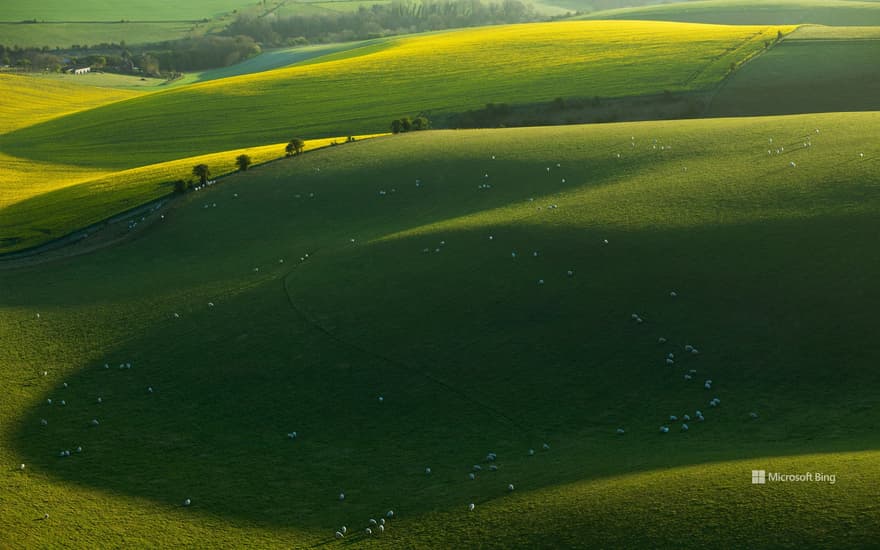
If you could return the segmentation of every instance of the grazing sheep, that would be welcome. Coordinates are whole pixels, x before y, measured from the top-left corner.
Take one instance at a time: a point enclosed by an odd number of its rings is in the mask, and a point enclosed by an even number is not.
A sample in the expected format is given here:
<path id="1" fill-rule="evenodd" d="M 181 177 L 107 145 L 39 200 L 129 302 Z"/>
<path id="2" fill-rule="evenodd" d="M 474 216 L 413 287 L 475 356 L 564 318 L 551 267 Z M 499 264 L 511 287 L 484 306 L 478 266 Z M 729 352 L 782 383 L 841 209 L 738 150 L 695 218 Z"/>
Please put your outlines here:
<path id="1" fill-rule="evenodd" d="M 384 518 L 380 518 L 379 520 L 379 524 L 381 525 L 385 525 L 386 523 L 385 519 Z"/>
<path id="2" fill-rule="evenodd" d="M 667 355 L 668 358 L 670 359 L 674 359 L 674 353 L 670 352 Z"/>
<path id="3" fill-rule="evenodd" d="M 191 504 L 191 499 L 188 498 L 184 500 L 183 503 L 184 506 L 190 506 Z"/>
<path id="4" fill-rule="evenodd" d="M 154 391 L 152 387 L 148 387 L 147 389 L 148 393 L 153 393 Z"/>
<path id="5" fill-rule="evenodd" d="M 509 484 L 508 487 L 508 491 L 513 491 L 515 488 L 513 484 Z"/>
<path id="6" fill-rule="evenodd" d="M 469 472 L 468 477 L 471 480 L 475 480 L 476 478 L 475 474 L 474 473 L 470 473 Z"/>
<path id="7" fill-rule="evenodd" d="M 693 378 L 692 375 L 688 374 L 684 374 L 684 379 L 687 380 L 691 380 Z"/>
<path id="8" fill-rule="evenodd" d="M 658 339 L 658 343 L 661 344 L 663 344 L 667 342 L 667 339 L 664 337 L 659 337 Z"/>
<path id="9" fill-rule="evenodd" d="M 60 403 L 62 406 L 66 406 L 66 400 L 61 400 Z"/>
<path id="10" fill-rule="evenodd" d="M 377 520 L 371 518 L 369 521 L 370 525 L 375 526 L 379 525 L 378 524 Z"/>
<path id="11" fill-rule="evenodd" d="M 474 503 L 470 503 L 468 506 L 468 510 L 470 511 L 474 511 L 475 507 L 475 505 Z"/>
<path id="12" fill-rule="evenodd" d="M 688 431 L 689 428 L 687 424 L 685 423 L 684 422 L 681 426 L 681 431 Z"/>
<path id="13" fill-rule="evenodd" d="M 97 398 L 97 403 L 101 404 L 102 402 L 102 398 L 100 397 Z"/>
<path id="14" fill-rule="evenodd" d="M 481 469 L 483 468 L 479 465 L 474 465 L 473 468 L 474 472 L 483 470 Z"/>
<path id="15" fill-rule="evenodd" d="M 681 418 L 685 421 L 690 421 L 691 419 L 690 415 L 686 414 Z"/>
<path id="16" fill-rule="evenodd" d="M 97 419 L 93 419 L 91 422 L 92 427 L 93 426 L 97 426 L 99 425 L 99 421 Z"/>
<path id="17" fill-rule="evenodd" d="M 609 244 L 609 243 L 608 239 L 604 239 L 603 242 L 605 245 Z"/>
<path id="18" fill-rule="evenodd" d="M 384 525 L 379 524 L 378 529 L 379 533 L 384 533 Z"/>
<path id="19" fill-rule="evenodd" d="M 345 496 L 344 492 L 340 492 L 338 496 L 338 500 L 340 501 L 344 501 L 345 500 Z"/>
<path id="20" fill-rule="evenodd" d="M 570 277 L 572 277 L 574 274 L 573 270 L 568 270 L 567 272 L 567 276 Z"/>
<path id="21" fill-rule="evenodd" d="M 636 320 L 637 323 L 639 324 L 643 323 L 643 319 L 640 317 L 639 316 Z"/>
<path id="22" fill-rule="evenodd" d="M 432 471 L 430 467 L 426 467 L 425 469 L 425 473 L 426 475 L 430 475 Z"/>
<path id="23" fill-rule="evenodd" d="M 687 352 L 691 352 L 693 348 L 694 347 L 689 344 L 686 344 L 684 347 L 685 351 Z"/>
<path id="24" fill-rule="evenodd" d="M 755 412 L 750 412 L 749 414 L 752 419 L 757 419 L 759 415 Z"/>
<path id="25" fill-rule="evenodd" d="M 342 526 L 340 530 L 340 531 L 342 534 L 346 534 L 347 532 L 347 528 L 346 526 Z"/>
<path id="26" fill-rule="evenodd" d="M 670 415 L 669 420 L 672 422 L 674 422 L 678 421 L 678 417 L 675 415 Z"/>
<path id="27" fill-rule="evenodd" d="M 47 399 L 47 404 L 51 405 L 53 402 L 51 398 Z"/>
<path id="28" fill-rule="evenodd" d="M 83 447 L 79 446 L 76 449 L 77 454 L 82 452 L 82 448 Z"/>
<path id="29" fill-rule="evenodd" d="M 669 358 L 666 359 L 666 364 L 668 365 L 672 365 L 674 364 L 674 360 Z"/>
<path id="30" fill-rule="evenodd" d="M 619 435 L 623 435 L 625 432 L 626 431 L 622 428 L 617 428 L 616 433 Z"/>
<path id="31" fill-rule="evenodd" d="M 390 510 L 386 513 L 386 517 L 389 518 L 389 519 L 394 517 L 394 511 L 392 510 Z"/>
<path id="32" fill-rule="evenodd" d="M 496 471 L 498 470 L 498 466 L 493 464 L 494 465 L 490 465 L 489 468 L 490 471 Z"/>
<path id="33" fill-rule="evenodd" d="M 489 461 L 495 461 L 497 457 L 496 453 L 492 452 L 489 452 L 487 455 L 486 460 Z"/>
<path id="34" fill-rule="evenodd" d="M 208 307 L 212 308 L 215 307 L 214 303 L 212 302 L 208 302 Z M 283 263 L 283 260 L 280 261 Z"/>
<path id="35" fill-rule="evenodd" d="M 292 431 L 287 434 L 288 438 L 292 439 L 296 439 L 298 434 L 297 433 L 296 431 Z"/>
<path id="36" fill-rule="evenodd" d="M 669 431 L 669 427 L 664 425 L 665 426 L 661 426 L 659 430 L 662 433 L 668 433 Z"/>
<path id="37" fill-rule="evenodd" d="M 68 383 L 65 382 L 62 384 L 64 388 L 68 388 Z"/>
<path id="38" fill-rule="evenodd" d="M 529 449 L 528 452 L 529 456 L 533 456 L 535 453 L 534 449 Z"/>
<path id="39" fill-rule="evenodd" d="M 48 422 L 46 419 L 41 419 L 41 421 L 40 422 L 42 426 L 47 426 Z"/>
<path id="40" fill-rule="evenodd" d="M 542 446 L 543 450 L 548 450 L 550 449 L 550 445 L 548 443 L 544 443 Z"/>
<path id="41" fill-rule="evenodd" d="M 537 284 L 539 285 L 543 285 L 544 284 L 544 280 L 543 279 L 539 279 Z"/>
<path id="42" fill-rule="evenodd" d="M 23 462 L 22 465 L 21 463 L 19 469 L 23 471 L 24 469 L 25 471 L 26 466 Z"/>
<path id="43" fill-rule="evenodd" d="M 367 528 L 365 529 L 365 533 L 367 536 L 371 536 L 372 534 L 372 530 L 371 528 Z"/>
<path id="44" fill-rule="evenodd" d="M 341 539 L 345 536 L 344 535 L 342 532 L 338 531 L 336 531 L 334 536 L 335 536 L 336 539 Z"/>
<path id="45" fill-rule="evenodd" d="M 677 297 L 677 293 L 675 291 L 671 291 L 670 293 L 670 297 Z"/>
<path id="46" fill-rule="evenodd" d="M 383 403 L 384 402 L 384 398 L 383 396 L 379 396 L 378 399 L 379 403 Z"/>

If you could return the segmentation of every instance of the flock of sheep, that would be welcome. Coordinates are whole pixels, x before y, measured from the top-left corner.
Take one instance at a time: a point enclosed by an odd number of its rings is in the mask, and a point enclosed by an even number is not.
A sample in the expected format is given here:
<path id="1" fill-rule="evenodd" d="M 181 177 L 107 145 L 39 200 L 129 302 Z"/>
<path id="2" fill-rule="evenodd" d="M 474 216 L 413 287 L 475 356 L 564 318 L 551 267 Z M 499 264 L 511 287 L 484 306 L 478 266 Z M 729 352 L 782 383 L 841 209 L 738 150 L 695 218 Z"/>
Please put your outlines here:
<path id="1" fill-rule="evenodd" d="M 696 360 L 701 352 L 689 342 L 664 352 L 663 363 L 671 369 L 683 363 Z M 669 433 L 671 424 L 678 423 L 680 432 L 688 432 L 692 422 L 703 423 L 706 419 L 701 409 L 696 409 L 691 416 L 689 412 L 681 415 L 671 414 L 659 429 L 660 433 Z M 395 515 L 394 510 L 388 510 L 383 519 L 368 519 L 362 533 L 369 536 L 385 533 Z M 490 451 L 485 458 L 488 471 L 497 471 L 497 455 Z M 489 190 L 493 186 L 489 183 L 490 175 L 484 171 L 477 186 L 478 190 Z M 58 457 L 65 458 L 84 451 L 81 446 L 75 446 L 73 451 L 67 448 L 59 450 Z M 440 240 L 436 246 L 424 247 L 423 253 L 439 253 L 446 245 L 446 240 Z M 774 147 L 772 137 L 769 141 L 771 148 L 766 150 L 769 156 L 785 154 L 784 146 Z M 482 464 L 474 464 L 467 478 L 474 481 L 483 470 Z M 47 398 L 46 405 L 64 407 L 68 404 L 66 400 Z M 629 320 L 638 325 L 645 323 L 645 315 L 632 313 Z M 697 370 L 689 367 L 683 375 L 685 382 L 696 378 Z M 712 408 L 721 406 L 721 399 L 715 395 L 705 403 Z M 342 539 L 348 534 L 348 528 L 343 526 L 334 532 L 335 538 Z M 707 392 L 713 389 L 715 381 L 707 378 L 702 384 Z M 660 145 L 654 139 L 653 150 L 670 150 L 672 146 Z M 96 428 L 101 424 L 97 418 L 92 418 L 86 427 Z M 391 187 L 390 192 L 382 189 L 377 192 L 381 198 L 398 190 Z M 297 440 L 298 434 L 295 430 L 285 434 L 289 440 Z M 807 149 L 813 146 L 808 135 L 803 142 L 803 148 Z M 131 362 L 120 363 L 118 369 L 132 369 Z M 658 345 L 665 346 L 670 343 L 664 336 L 657 340 Z M 670 300 L 678 299 L 679 295 L 675 289 L 669 292 Z M 556 172 L 552 166 L 547 166 L 544 171 L 550 176 Z M 622 426 L 616 429 L 615 434 L 624 435 L 626 431 Z M 189 497 L 182 501 L 183 506 L 189 506 L 193 503 Z M 213 179 L 204 186 L 195 187 L 196 192 L 214 183 Z M 570 269 L 566 271 L 566 277 L 573 277 L 576 270 Z M 428 466 L 423 470 L 426 476 L 432 475 L 432 469 Z M 554 210 L 559 207 L 556 203 L 547 205 L 547 210 Z M 472 513 L 475 509 L 475 503 L 469 503 L 466 508 Z M 515 260 L 520 256 L 515 249 L 509 256 Z M 339 492 L 338 501 L 345 501 L 345 492 Z M 422 188 L 423 182 L 416 178 L 415 187 Z M 537 259 L 541 254 L 537 249 L 530 254 Z M 757 419 L 759 415 L 754 411 L 749 413 L 750 418 Z M 40 421 L 41 426 L 48 426 L 48 421 L 44 417 Z M 507 491 L 514 491 L 514 484 L 508 483 Z M 154 389 L 150 386 L 145 389 L 145 393 L 153 393 Z M 544 278 L 536 280 L 538 285 L 545 285 Z M 549 443 L 544 443 L 542 447 L 545 451 L 550 449 Z M 304 262 L 309 256 L 305 253 L 299 260 Z M 495 241 L 495 235 L 488 235 L 488 241 Z M 528 455 L 533 456 L 536 450 L 528 449 Z M 98 396 L 95 401 L 102 404 L 103 398 Z M 65 390 L 69 384 L 63 383 L 60 389 Z M 22 463 L 18 468 L 25 471 L 26 465 Z M 208 308 L 214 308 L 214 302 L 208 302 Z M 180 319 L 179 313 L 173 313 L 173 318 Z M 607 238 L 602 240 L 603 245 L 609 245 Z M 315 193 L 308 193 L 309 198 L 315 198 Z M 621 153 L 616 153 L 615 158 L 621 159 Z M 109 364 L 104 364 L 103 369 L 110 369 Z M 554 168 L 561 169 L 561 164 L 557 163 Z M 564 184 L 567 180 L 563 177 L 559 181 Z M 357 239 L 351 238 L 349 243 L 355 243 Z M 796 167 L 796 163 L 792 161 L 789 166 Z M 378 396 L 381 404 L 385 397 Z M 49 375 L 47 371 L 42 371 L 43 376 Z M 635 147 L 635 137 L 630 146 Z M 207 202 L 203 208 L 210 208 Z M 211 203 L 211 207 L 216 207 L 216 203 Z M 260 268 L 253 268 L 257 273 Z M 494 154 L 490 159 L 495 160 Z M 280 258 L 279 263 L 285 262 Z"/>

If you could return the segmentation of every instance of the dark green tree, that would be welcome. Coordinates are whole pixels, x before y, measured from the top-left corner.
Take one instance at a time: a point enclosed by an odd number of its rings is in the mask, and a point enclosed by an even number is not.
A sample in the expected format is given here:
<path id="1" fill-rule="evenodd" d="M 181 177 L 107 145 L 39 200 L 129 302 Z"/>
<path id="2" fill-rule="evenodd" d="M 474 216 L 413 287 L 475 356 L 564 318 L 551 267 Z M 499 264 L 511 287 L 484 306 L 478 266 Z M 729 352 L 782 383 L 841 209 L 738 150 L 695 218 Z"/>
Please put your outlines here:
<path id="1" fill-rule="evenodd" d="M 246 154 L 240 154 L 236 159 L 236 164 L 240 172 L 241 171 L 247 171 L 250 165 L 252 164 L 252 160 L 250 156 Z"/>
<path id="2" fill-rule="evenodd" d="M 287 156 L 298 155 L 302 153 L 305 146 L 305 142 L 300 138 L 294 138 L 286 145 L 286 150 Z"/>
<path id="3" fill-rule="evenodd" d="M 210 170 L 207 164 L 198 164 L 193 167 L 192 172 L 193 175 L 199 177 L 200 181 L 202 185 L 206 184 L 208 179 L 210 176 Z"/>

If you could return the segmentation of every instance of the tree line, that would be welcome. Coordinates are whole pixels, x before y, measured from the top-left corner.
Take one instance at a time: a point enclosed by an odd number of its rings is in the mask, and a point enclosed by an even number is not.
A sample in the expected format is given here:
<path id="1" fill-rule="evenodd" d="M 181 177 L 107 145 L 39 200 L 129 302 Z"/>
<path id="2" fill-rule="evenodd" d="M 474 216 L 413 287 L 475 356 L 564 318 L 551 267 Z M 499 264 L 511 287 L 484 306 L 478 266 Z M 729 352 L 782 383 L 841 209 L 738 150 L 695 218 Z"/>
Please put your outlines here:
<path id="1" fill-rule="evenodd" d="M 0 45 L 0 64 L 31 72 L 58 72 L 67 68 L 91 67 L 92 69 L 124 74 L 139 74 L 156 77 L 173 77 L 184 71 L 193 71 L 228 66 L 260 53 L 261 47 L 249 36 L 221 36 L 211 35 L 128 47 L 124 42 L 119 44 L 102 44 L 94 47 L 74 45 L 69 49 L 29 48 Z"/>
<path id="2" fill-rule="evenodd" d="M 265 47 L 289 46 L 310 43 L 340 42 L 376 38 L 385 36 L 475 26 L 528 22 L 541 19 L 531 5 L 518 0 L 503 0 L 485 3 L 479 0 L 429 0 L 411 1 L 393 0 L 392 2 L 368 7 L 362 6 L 356 11 L 322 15 L 298 15 L 271 18 L 240 14 L 226 30 L 224 34 L 249 36 Z"/>

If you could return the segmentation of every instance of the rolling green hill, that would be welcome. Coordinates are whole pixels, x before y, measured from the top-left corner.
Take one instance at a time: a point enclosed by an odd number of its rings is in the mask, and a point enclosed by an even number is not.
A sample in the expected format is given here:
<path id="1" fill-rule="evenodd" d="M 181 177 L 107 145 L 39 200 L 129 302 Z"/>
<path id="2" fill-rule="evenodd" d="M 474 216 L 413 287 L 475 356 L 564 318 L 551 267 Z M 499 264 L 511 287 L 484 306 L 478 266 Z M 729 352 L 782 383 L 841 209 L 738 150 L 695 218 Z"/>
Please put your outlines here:
<path id="1" fill-rule="evenodd" d="M 875 1 L 835 0 L 697 0 L 601 11 L 580 16 L 585 19 L 658 20 L 702 23 L 755 25 L 760 24 L 817 24 L 839 26 L 880 25 L 880 3 Z"/>
<path id="2" fill-rule="evenodd" d="M 294 131 L 306 138 L 386 131 L 391 119 L 424 111 L 435 117 L 497 102 L 549 101 L 559 96 L 615 96 L 707 88 L 719 82 L 733 64 L 763 51 L 764 43 L 790 27 L 729 27 L 653 22 L 607 22 L 597 21 L 488 27 L 391 40 L 286 69 L 224 79 L 150 95 L 5 134 L 0 139 L 1 151 L 18 157 L 102 167 L 125 168 L 216 151 L 272 143 Z"/>
<path id="3" fill-rule="evenodd" d="M 880 110 L 880 27 L 820 27 L 806 26 L 798 29 L 770 51 L 745 65 L 726 81 L 712 100 L 707 113 L 718 116 L 789 114 L 793 113 L 874 110 Z"/>
<path id="4" fill-rule="evenodd" d="M 0 269 L 0 354 L 0 457 L 1 531 L 10 546 L 96 546 L 434 547 L 663 546 L 868 546 L 876 540 L 880 467 L 878 348 L 872 342 L 880 265 L 873 250 L 880 210 L 878 184 L 880 112 L 496 130 L 425 132 L 353 143 L 249 172 L 185 198 L 128 243 L 46 265 Z M 750 483 L 755 470 L 835 474 L 836 483 Z M 366 538 L 365 527 L 394 509 L 384 534 Z M 697 408 L 706 415 L 685 433 L 669 416 L 696 415 Z M 332 539 L 342 524 L 350 529 L 343 542 Z"/>

